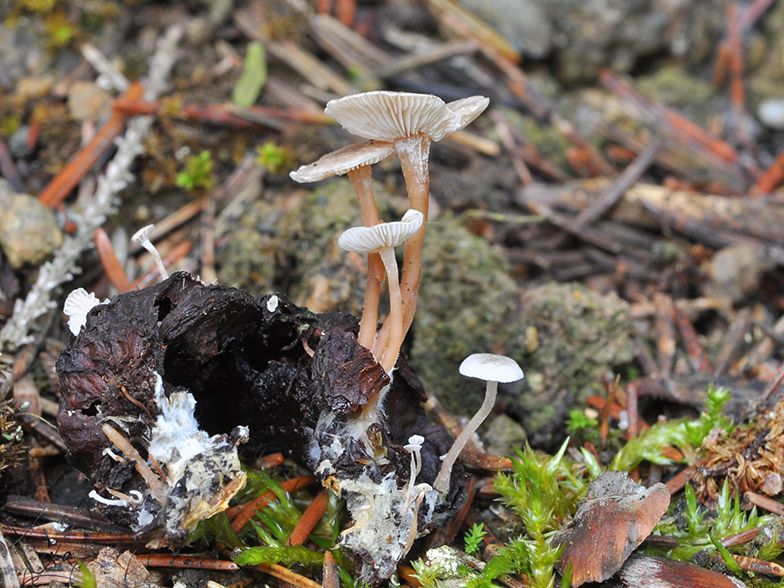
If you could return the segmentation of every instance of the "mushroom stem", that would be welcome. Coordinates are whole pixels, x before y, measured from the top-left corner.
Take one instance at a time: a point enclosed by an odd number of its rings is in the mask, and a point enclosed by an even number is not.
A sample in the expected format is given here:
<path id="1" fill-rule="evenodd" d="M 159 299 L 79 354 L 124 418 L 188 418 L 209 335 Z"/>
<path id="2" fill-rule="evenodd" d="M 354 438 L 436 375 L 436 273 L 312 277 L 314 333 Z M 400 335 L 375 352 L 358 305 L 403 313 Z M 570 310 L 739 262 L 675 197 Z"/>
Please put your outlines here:
<path id="1" fill-rule="evenodd" d="M 395 142 L 395 148 L 400 160 L 410 202 L 410 208 L 420 212 L 424 215 L 422 227 L 407 240 L 405 249 L 401 283 L 401 291 L 403 298 L 403 331 L 406 333 L 412 322 L 416 310 L 421 270 L 421 254 L 428 216 L 429 186 L 429 175 L 428 162 L 431 140 L 424 136 L 417 136 Z"/>
<path id="2" fill-rule="evenodd" d="M 379 363 L 387 374 L 391 373 L 397 360 L 398 354 L 404 338 L 403 327 L 402 300 L 397 265 L 393 247 L 384 247 L 378 252 L 386 270 L 390 301 L 390 311 L 387 320 L 391 324 L 389 339 L 386 349 L 380 350 L 381 355 Z"/>
<path id="3" fill-rule="evenodd" d="M 462 450 L 467 443 L 469 439 L 490 413 L 494 405 L 497 393 L 497 389 L 498 383 L 494 381 L 487 381 L 486 391 L 486 395 L 482 405 L 479 410 L 472 418 L 457 438 L 443 459 L 442 466 L 432 487 L 441 494 L 444 495 L 448 492 L 450 485 L 451 472 L 454 465 Z"/>
<path id="4" fill-rule="evenodd" d="M 381 259 L 377 253 L 368 253 L 368 273 L 358 340 L 359 344 L 368 349 L 372 347 L 376 334 L 378 319 L 378 308 L 380 299 L 381 285 L 384 275 L 383 265 Z M 348 177 L 352 184 L 357 195 L 365 225 L 373 226 L 379 223 L 379 217 L 373 190 L 371 165 L 364 165 L 347 172 Z"/>

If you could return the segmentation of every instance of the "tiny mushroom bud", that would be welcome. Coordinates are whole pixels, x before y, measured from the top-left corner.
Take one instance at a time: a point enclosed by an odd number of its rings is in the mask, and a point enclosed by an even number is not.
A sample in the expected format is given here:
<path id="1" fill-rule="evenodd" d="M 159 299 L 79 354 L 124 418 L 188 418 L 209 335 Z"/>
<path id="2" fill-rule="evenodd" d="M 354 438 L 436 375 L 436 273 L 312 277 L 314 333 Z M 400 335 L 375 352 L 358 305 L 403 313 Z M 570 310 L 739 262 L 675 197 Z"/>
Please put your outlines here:
<path id="1" fill-rule="evenodd" d="M 155 226 L 151 224 L 138 230 L 131 238 L 132 242 L 140 245 L 152 255 L 161 276 L 164 280 L 169 277 L 168 273 L 164 265 L 161 257 L 154 244 L 150 241 L 149 236 Z"/>
<path id="2" fill-rule="evenodd" d="M 361 253 L 380 253 L 387 275 L 390 295 L 390 310 L 389 319 L 392 326 L 387 348 L 377 351 L 377 359 L 388 375 L 394 366 L 403 338 L 402 303 L 397 265 L 394 253 L 394 247 L 402 243 L 421 228 L 424 218 L 421 212 L 409 209 L 399 222 L 382 223 L 369 227 L 356 227 L 346 230 L 338 239 L 338 245 L 344 250 Z"/>
<path id="3" fill-rule="evenodd" d="M 429 187 L 428 161 L 430 144 L 461 129 L 474 120 L 489 105 L 489 99 L 481 96 L 473 96 L 446 104 L 439 98 L 432 95 L 383 91 L 374 91 L 347 96 L 327 103 L 325 113 L 336 119 L 348 132 L 364 138 L 392 143 L 400 159 L 411 207 L 424 215 L 423 227 L 427 222 Z M 416 306 L 420 278 L 421 252 L 424 235 L 424 227 L 407 242 L 402 279 L 404 294 L 404 330 L 408 329 L 413 319 Z"/>
<path id="4" fill-rule="evenodd" d="M 447 493 L 449 489 L 452 467 L 471 436 L 490 413 L 494 404 L 497 392 L 497 384 L 517 381 L 524 377 L 523 371 L 513 359 L 500 355 L 481 353 L 471 355 L 462 362 L 458 371 L 465 376 L 481 379 L 487 382 L 485 399 L 479 410 L 472 418 L 460 434 L 448 452 L 444 457 L 441 469 L 433 485 L 434 489 L 443 495 Z"/>

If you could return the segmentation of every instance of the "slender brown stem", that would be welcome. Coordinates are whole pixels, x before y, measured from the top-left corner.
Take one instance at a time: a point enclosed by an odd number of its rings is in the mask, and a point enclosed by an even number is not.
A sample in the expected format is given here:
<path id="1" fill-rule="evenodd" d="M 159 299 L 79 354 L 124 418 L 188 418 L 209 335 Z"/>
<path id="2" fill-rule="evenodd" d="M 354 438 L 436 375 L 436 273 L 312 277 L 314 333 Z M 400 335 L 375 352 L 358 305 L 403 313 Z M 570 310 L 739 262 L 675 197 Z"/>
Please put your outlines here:
<path id="1" fill-rule="evenodd" d="M 378 307 L 380 298 L 381 284 L 384 276 L 382 263 L 378 253 L 369 253 L 368 258 L 368 273 L 358 341 L 363 346 L 368 349 L 372 347 L 376 334 L 378 318 Z M 357 195 L 362 213 L 365 226 L 374 226 L 380 222 L 372 184 L 372 174 L 370 165 L 365 165 L 347 173 Z"/>
<path id="2" fill-rule="evenodd" d="M 429 184 L 429 174 L 428 161 L 430 146 L 430 139 L 420 136 L 399 141 L 394 145 L 400 160 L 411 208 L 422 213 L 424 217 L 422 227 L 406 241 L 401 282 L 401 291 L 403 310 L 403 338 L 412 323 L 416 309 L 421 273 L 421 254 L 428 216 Z M 382 353 L 386 346 L 382 343 L 390 337 L 391 322 L 386 320 L 379 334 L 374 351 Z"/>

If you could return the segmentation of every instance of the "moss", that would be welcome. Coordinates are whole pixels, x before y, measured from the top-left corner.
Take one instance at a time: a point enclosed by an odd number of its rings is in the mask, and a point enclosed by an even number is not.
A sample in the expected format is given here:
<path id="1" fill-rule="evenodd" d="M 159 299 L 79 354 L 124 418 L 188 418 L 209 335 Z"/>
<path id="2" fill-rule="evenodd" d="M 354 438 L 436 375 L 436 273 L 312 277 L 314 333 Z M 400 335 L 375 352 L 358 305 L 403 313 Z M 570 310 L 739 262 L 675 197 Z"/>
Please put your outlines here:
<path id="1" fill-rule="evenodd" d="M 660 69 L 653 75 L 640 79 L 638 86 L 639 91 L 650 100 L 673 107 L 701 107 L 715 95 L 715 87 L 710 83 L 691 76 L 688 72 L 678 66 L 668 66 Z"/>

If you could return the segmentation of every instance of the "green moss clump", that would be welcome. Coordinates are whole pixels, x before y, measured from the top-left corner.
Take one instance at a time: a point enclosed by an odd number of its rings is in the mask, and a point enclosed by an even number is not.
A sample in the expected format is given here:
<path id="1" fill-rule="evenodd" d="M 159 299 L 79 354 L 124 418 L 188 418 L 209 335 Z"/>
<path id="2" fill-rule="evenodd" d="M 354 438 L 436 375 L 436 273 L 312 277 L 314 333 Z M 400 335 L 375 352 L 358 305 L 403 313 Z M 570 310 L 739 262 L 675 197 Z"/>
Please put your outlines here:
<path id="1" fill-rule="evenodd" d="M 639 91 L 650 100 L 672 107 L 703 107 L 716 93 L 715 87 L 710 83 L 694 77 L 679 66 L 668 66 L 660 69 L 653 75 L 641 79 L 638 84 Z"/>

